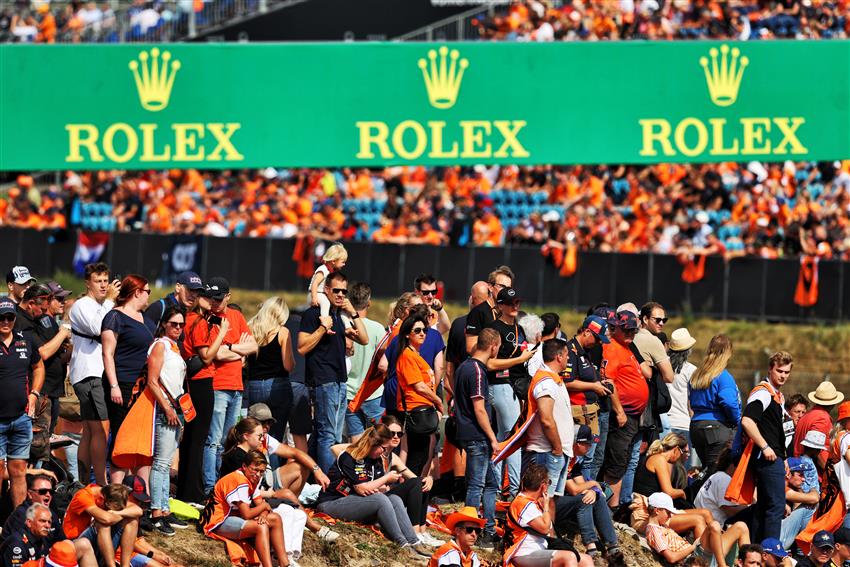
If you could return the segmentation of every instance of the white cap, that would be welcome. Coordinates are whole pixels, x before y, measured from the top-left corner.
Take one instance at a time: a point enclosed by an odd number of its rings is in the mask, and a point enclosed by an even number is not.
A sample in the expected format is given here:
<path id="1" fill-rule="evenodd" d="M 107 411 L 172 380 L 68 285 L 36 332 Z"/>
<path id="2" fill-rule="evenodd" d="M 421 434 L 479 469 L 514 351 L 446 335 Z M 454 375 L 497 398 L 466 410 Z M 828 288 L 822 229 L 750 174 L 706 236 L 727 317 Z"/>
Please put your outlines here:
<path id="1" fill-rule="evenodd" d="M 822 432 L 814 430 L 810 430 L 806 432 L 804 439 L 800 444 L 807 447 L 823 450 L 826 450 L 826 434 Z"/>
<path id="2" fill-rule="evenodd" d="M 667 510 L 673 514 L 678 514 L 682 512 L 675 508 L 672 499 L 668 494 L 661 492 L 656 492 L 649 496 L 647 504 L 651 507 Z"/>

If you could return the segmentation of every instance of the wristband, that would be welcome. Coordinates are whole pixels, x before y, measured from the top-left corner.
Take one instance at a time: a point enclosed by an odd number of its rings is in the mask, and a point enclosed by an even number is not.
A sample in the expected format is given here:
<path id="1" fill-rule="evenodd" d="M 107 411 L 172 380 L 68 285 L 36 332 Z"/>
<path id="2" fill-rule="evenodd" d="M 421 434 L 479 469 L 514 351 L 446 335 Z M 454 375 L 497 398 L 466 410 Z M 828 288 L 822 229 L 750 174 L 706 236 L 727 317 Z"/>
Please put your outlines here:
<path id="1" fill-rule="evenodd" d="M 312 468 L 312 469 L 314 472 L 318 472 L 320 470 L 320 466 L 319 468 L 318 464 L 315 464 Z"/>
<path id="2" fill-rule="evenodd" d="M 146 553 L 146 557 L 153 559 L 154 555 L 154 551 L 152 550 L 150 550 L 150 551 Z"/>
<path id="3" fill-rule="evenodd" d="M 593 486 L 592 489 L 595 492 L 600 496 L 604 496 L 604 492 L 597 486 Z"/>
<path id="4" fill-rule="evenodd" d="M 29 393 L 33 395 L 40 399 L 42 395 L 38 390 L 33 390 Z"/>
<path id="5" fill-rule="evenodd" d="M 114 389 L 119 388 L 121 387 L 117 384 L 113 384 L 115 385 L 111 385 L 111 389 Z"/>
<path id="6" fill-rule="evenodd" d="M 355 314 L 350 317 L 352 320 L 356 320 L 356 319 L 360 318 L 360 316 L 359 314 L 355 312 Z"/>
<path id="7" fill-rule="evenodd" d="M 765 450 L 770 449 L 770 447 L 767 443 L 765 446 L 761 448 L 762 452 L 767 451 Z"/>

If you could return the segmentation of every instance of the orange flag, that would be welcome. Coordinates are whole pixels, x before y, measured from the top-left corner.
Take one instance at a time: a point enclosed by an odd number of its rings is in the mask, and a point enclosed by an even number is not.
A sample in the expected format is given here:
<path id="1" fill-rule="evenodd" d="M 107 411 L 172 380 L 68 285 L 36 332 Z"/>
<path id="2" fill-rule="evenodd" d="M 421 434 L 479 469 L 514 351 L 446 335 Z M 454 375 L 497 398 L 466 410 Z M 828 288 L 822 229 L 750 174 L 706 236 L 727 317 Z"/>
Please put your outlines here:
<path id="1" fill-rule="evenodd" d="M 804 307 L 812 307 L 818 302 L 818 267 L 819 257 L 809 255 L 805 255 L 800 257 L 800 269 L 794 299 L 795 304 Z"/>
<path id="2" fill-rule="evenodd" d="M 700 255 L 690 256 L 683 255 L 679 256 L 679 262 L 683 265 L 683 269 L 681 277 L 684 282 L 693 284 L 702 280 L 705 274 L 705 270 L 706 254 L 698 254 Z"/>

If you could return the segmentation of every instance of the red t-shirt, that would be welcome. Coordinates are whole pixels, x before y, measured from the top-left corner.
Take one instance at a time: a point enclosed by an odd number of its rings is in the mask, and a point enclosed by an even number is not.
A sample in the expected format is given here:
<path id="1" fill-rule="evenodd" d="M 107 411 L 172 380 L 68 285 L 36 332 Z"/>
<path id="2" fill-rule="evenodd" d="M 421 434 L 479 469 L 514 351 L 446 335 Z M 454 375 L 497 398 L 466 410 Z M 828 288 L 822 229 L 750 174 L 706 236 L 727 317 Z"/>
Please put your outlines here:
<path id="1" fill-rule="evenodd" d="M 640 415 L 648 404 L 649 392 L 648 384 L 642 373 L 640 365 L 628 346 L 622 345 L 613 339 L 609 344 L 603 344 L 602 365 L 602 371 L 605 377 L 613 381 L 615 386 L 615 390 L 626 414 L 634 416 Z"/>
<path id="2" fill-rule="evenodd" d="M 824 433 L 828 441 L 832 427 L 832 421 L 828 412 L 823 410 L 820 406 L 815 406 L 801 417 L 796 426 L 793 441 L 793 455 L 798 457 L 802 455 L 803 451 L 802 441 L 804 440 L 807 432 L 812 430 Z M 827 449 L 821 452 L 824 459 L 828 458 L 829 453 Z"/>

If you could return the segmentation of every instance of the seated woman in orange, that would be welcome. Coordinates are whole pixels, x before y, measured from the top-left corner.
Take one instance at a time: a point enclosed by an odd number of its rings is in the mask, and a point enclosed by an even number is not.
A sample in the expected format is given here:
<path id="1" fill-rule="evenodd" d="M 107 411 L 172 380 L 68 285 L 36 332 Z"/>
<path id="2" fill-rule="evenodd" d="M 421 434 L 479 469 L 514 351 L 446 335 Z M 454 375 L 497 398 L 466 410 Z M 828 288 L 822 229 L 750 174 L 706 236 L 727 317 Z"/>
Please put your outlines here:
<path id="1" fill-rule="evenodd" d="M 216 483 L 213 494 L 212 512 L 204 527 L 206 535 L 215 539 L 238 541 L 252 539 L 261 567 L 273 567 L 271 551 L 274 550 L 277 562 L 282 567 L 287 567 L 291 564 L 285 546 L 281 517 L 273 512 L 271 506 L 261 498 L 254 498 L 258 486 L 268 464 L 265 456 L 257 450 L 252 450 L 247 453 L 241 468 L 223 477 Z"/>

